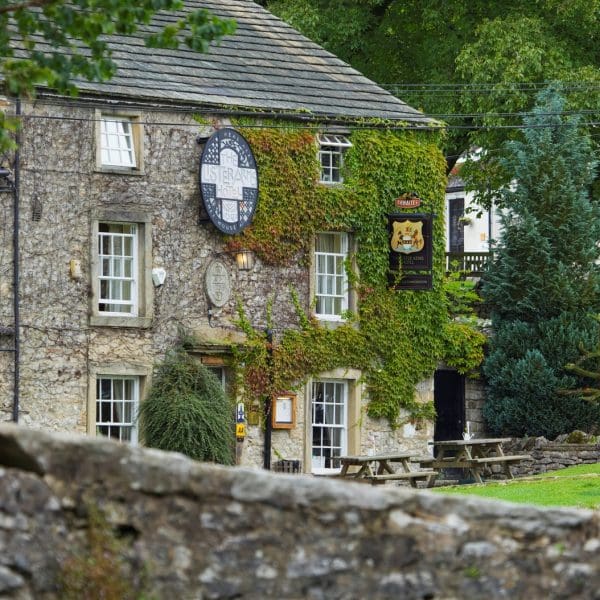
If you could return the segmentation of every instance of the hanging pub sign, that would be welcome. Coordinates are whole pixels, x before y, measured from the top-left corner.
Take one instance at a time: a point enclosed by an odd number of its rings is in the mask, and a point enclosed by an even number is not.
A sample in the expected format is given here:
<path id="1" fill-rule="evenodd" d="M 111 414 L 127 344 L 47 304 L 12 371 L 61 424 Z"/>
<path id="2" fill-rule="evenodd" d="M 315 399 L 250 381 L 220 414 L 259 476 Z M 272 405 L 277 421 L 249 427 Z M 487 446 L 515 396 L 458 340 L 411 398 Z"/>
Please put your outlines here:
<path id="1" fill-rule="evenodd" d="M 410 192 L 404 194 L 395 199 L 395 204 L 397 208 L 406 209 L 416 208 L 420 207 L 422 202 L 420 197 L 414 192 Z"/>
<path id="2" fill-rule="evenodd" d="M 232 235 L 240 232 L 251 223 L 258 201 L 258 173 L 255 158 L 246 140 L 236 131 L 229 127 L 218 131 L 211 136 L 206 143 L 201 157 L 200 174 L 200 188 L 205 210 L 209 218 L 216 227 L 224 233 Z"/>
<path id="3" fill-rule="evenodd" d="M 433 215 L 429 213 L 422 214 L 412 213 L 397 213 L 388 215 L 389 263 L 390 277 L 395 289 L 406 289 L 415 290 L 432 289 L 432 227 Z M 409 273 L 416 270 L 420 273 Z"/>

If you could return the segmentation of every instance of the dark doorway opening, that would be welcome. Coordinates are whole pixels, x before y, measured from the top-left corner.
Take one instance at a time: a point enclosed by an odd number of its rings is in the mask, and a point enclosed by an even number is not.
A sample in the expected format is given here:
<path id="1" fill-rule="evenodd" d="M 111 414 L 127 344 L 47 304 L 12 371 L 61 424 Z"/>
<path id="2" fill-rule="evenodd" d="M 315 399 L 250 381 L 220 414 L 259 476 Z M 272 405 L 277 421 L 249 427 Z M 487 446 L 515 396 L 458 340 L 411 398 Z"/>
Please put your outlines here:
<path id="1" fill-rule="evenodd" d="M 449 249 L 450 253 L 464 253 L 464 227 L 460 220 L 464 215 L 464 198 L 454 198 L 449 200 Z"/>
<path id="2" fill-rule="evenodd" d="M 434 430 L 434 440 L 437 441 L 461 439 L 464 431 L 465 421 L 465 377 L 455 371 L 447 370 L 437 370 L 434 376 L 434 402 L 436 413 L 436 418 Z"/>

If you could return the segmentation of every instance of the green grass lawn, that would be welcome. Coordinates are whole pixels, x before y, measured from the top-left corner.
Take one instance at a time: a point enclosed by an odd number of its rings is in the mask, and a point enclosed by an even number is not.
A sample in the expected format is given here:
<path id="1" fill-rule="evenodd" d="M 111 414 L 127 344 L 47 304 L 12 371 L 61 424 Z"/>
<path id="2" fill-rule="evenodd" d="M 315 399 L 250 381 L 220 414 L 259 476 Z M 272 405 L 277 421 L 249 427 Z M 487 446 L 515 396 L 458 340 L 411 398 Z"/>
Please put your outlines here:
<path id="1" fill-rule="evenodd" d="M 434 488 L 436 492 L 479 496 L 504 500 L 514 502 L 550 506 L 567 506 L 581 508 L 600 509 L 600 463 L 589 465 L 580 465 L 542 474 L 534 477 L 474 485 L 453 486 Z"/>

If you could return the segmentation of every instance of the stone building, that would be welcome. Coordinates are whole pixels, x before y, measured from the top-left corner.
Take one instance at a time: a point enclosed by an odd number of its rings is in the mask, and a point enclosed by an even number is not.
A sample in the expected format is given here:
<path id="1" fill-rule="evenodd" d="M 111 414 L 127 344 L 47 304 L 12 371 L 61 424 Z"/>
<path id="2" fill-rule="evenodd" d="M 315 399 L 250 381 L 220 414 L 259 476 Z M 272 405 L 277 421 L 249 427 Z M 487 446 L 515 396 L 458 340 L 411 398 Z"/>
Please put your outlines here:
<path id="1" fill-rule="evenodd" d="M 298 317 L 288 290 L 292 283 L 301 306 L 324 327 L 335 327 L 359 309 L 360 300 L 347 269 L 357 245 L 356 223 L 328 230 L 325 220 L 303 248 L 283 264 L 267 260 L 258 250 L 251 255 L 252 264 L 242 264 L 245 232 L 233 237 L 220 232 L 206 216 L 199 184 L 200 158 L 216 131 L 277 131 L 292 126 L 312 137 L 315 165 L 321 165 L 311 186 L 344 194 L 344 177 L 362 158 L 379 151 L 354 142 L 355 135 L 368 125 L 385 123 L 411 152 L 423 139 L 435 160 L 443 162 L 431 121 L 249 0 L 230 0 L 220 3 L 186 2 L 187 9 L 205 4 L 215 13 L 237 20 L 238 31 L 203 55 L 186 50 L 148 50 L 136 36 L 111 38 L 110 42 L 119 70 L 109 83 L 78 82 L 80 97 L 68 100 L 42 88 L 35 102 L 11 103 L 7 112 L 19 112 L 22 125 L 18 164 L 7 165 L 18 172 L 19 241 L 19 395 L 13 391 L 13 352 L 0 352 L 0 418 L 36 428 L 137 440 L 136 409 L 151 381 L 154 366 L 185 332 L 193 337 L 193 353 L 215 371 L 227 387 L 232 385 L 231 347 L 245 340 L 236 322 L 238 304 L 256 329 L 264 329 L 270 302 L 276 342 L 286 329 L 298 329 Z M 294 426 L 272 431 L 273 458 L 299 459 L 307 473 L 336 469 L 335 455 L 401 449 L 425 451 L 434 431 L 431 421 L 401 415 L 394 422 L 366 409 L 371 399 L 361 369 L 347 365 L 309 376 L 295 386 Z M 11 350 L 14 338 L 12 219 L 13 193 L 0 192 L 0 348 Z M 443 204 L 444 171 L 419 173 L 420 157 L 403 174 L 404 157 L 397 168 L 406 186 L 387 190 L 390 211 L 396 196 L 434 177 L 437 199 Z M 248 422 L 241 464 L 263 465 L 263 426 Z M 416 388 L 416 404 L 433 400 L 433 380 L 424 377 Z M 257 184 L 243 183 L 259 190 L 255 219 L 266 219 L 260 159 Z M 433 260 L 442 272 L 443 245 Z M 351 164 L 343 165 L 346 151 L 355 151 Z M 263 164 L 268 161 L 268 149 L 261 148 Z M 399 292 L 415 297 L 429 292 Z M 432 345 L 438 332 L 431 331 Z"/>

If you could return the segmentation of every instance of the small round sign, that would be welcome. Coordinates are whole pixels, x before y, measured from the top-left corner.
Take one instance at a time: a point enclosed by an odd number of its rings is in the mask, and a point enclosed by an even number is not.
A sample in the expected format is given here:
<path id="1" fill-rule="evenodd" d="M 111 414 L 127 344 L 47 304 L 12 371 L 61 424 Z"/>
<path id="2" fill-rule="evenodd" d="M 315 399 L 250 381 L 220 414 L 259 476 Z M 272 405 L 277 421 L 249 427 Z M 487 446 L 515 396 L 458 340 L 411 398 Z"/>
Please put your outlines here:
<path id="1" fill-rule="evenodd" d="M 212 223 L 222 232 L 231 235 L 239 233 L 251 223 L 258 201 L 258 172 L 254 156 L 246 140 L 236 131 L 229 127 L 218 131 L 209 138 L 202 153 L 200 169 L 200 189 L 205 209 Z"/>

